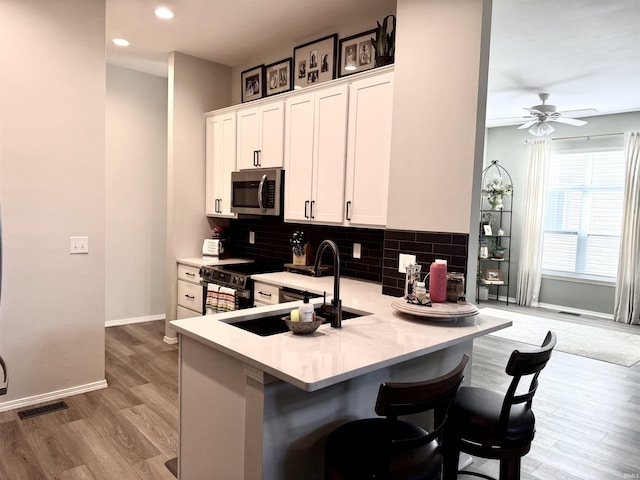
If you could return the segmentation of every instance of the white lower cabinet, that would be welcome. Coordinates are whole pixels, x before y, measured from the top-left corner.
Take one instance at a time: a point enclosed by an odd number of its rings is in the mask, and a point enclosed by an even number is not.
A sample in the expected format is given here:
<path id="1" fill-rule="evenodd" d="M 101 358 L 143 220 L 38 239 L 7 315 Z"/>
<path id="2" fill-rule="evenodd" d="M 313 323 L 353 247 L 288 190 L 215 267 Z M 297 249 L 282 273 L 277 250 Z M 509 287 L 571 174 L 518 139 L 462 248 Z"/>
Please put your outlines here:
<path id="1" fill-rule="evenodd" d="M 343 84 L 309 93 L 292 96 L 286 100 L 285 131 L 285 169 L 286 171 L 284 220 L 293 222 L 331 224 L 341 224 L 343 220 L 345 166 L 348 86 Z"/>
<path id="2" fill-rule="evenodd" d="M 270 284 L 266 284 L 261 282 L 255 282 L 253 288 L 254 298 L 254 302 L 255 306 L 260 306 L 278 304 L 279 302 L 279 287 Z"/>
<path id="3" fill-rule="evenodd" d="M 199 274 L 199 268 L 188 265 L 178 263 L 177 290 L 177 305 L 176 318 L 186 318 L 203 315 L 204 297 L 204 289 L 200 282 L 201 278 Z"/>
<path id="4" fill-rule="evenodd" d="M 349 87 L 349 111 L 345 203 L 345 225 L 380 227 L 386 226 L 389 175 L 393 93 L 393 72 L 354 81 Z"/>
<path id="5" fill-rule="evenodd" d="M 237 218 L 237 215 L 231 212 L 231 173 L 236 169 L 236 116 L 235 112 L 224 113 L 206 118 L 206 215 L 211 216 L 229 218 Z"/>

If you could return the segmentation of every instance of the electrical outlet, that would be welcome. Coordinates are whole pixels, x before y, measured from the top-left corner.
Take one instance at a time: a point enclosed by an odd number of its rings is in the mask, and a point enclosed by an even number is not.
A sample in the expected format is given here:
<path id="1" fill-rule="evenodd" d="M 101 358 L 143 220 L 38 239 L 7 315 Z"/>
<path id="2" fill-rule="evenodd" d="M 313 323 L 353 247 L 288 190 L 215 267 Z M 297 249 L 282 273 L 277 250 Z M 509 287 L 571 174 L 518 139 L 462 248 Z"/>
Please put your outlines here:
<path id="1" fill-rule="evenodd" d="M 406 266 L 408 265 L 415 264 L 416 262 L 416 255 L 404 254 L 399 254 L 399 264 L 398 271 L 402 273 L 406 273 Z"/>
<path id="2" fill-rule="evenodd" d="M 88 236 L 75 236 L 73 237 L 69 237 L 69 254 L 89 254 L 88 240 Z"/>
<path id="3" fill-rule="evenodd" d="M 255 232 L 251 231 L 249 233 L 249 243 L 251 244 L 255 244 Z"/>
<path id="4" fill-rule="evenodd" d="M 361 244 L 359 243 L 354 243 L 353 246 L 353 258 L 356 259 L 360 259 L 361 257 Z"/>

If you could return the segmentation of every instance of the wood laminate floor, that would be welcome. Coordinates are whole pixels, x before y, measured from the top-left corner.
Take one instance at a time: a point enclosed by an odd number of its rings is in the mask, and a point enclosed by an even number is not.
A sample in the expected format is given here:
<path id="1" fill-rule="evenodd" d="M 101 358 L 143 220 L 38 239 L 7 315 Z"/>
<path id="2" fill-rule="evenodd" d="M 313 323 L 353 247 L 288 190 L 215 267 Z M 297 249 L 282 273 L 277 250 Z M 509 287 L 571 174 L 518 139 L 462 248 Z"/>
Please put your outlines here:
<path id="1" fill-rule="evenodd" d="M 0 480 L 76 479 L 89 480 L 174 480 L 163 463 L 177 454 L 178 431 L 177 346 L 163 343 L 164 321 L 106 328 L 106 374 L 109 388 L 66 398 L 69 409 L 20 421 L 16 411 L 0 412 Z M 522 480 L 607 480 L 640 478 L 640 364 L 629 368 L 555 351 L 542 375 L 534 406 L 538 421 L 537 435 L 530 453 L 522 460 Z M 513 348 L 531 348 L 517 342 L 488 336 L 475 341 L 472 381 L 475 385 L 503 390 L 509 381 L 503 369 Z M 497 476 L 497 462 L 477 459 L 470 469 Z M 619 327 L 603 320 L 602 326 Z M 460 479 L 473 478 L 460 475 Z"/>

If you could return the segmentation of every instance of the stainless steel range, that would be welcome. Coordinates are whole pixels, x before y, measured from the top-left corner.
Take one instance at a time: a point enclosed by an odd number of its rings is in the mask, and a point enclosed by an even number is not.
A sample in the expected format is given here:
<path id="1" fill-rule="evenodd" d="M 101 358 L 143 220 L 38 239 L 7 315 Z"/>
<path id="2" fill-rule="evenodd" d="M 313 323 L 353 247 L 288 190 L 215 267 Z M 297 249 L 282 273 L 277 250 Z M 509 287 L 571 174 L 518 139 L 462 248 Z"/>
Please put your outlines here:
<path id="1" fill-rule="evenodd" d="M 242 309 L 250 308 L 254 307 L 253 282 L 251 275 L 273 272 L 284 270 L 282 264 L 275 264 L 255 262 L 251 263 L 211 266 L 204 266 L 200 268 L 201 283 L 205 290 L 204 295 L 207 299 L 207 293 L 210 285 L 216 285 L 235 290 L 235 309 Z M 203 306 L 203 314 L 207 313 L 205 300 L 205 306 Z"/>

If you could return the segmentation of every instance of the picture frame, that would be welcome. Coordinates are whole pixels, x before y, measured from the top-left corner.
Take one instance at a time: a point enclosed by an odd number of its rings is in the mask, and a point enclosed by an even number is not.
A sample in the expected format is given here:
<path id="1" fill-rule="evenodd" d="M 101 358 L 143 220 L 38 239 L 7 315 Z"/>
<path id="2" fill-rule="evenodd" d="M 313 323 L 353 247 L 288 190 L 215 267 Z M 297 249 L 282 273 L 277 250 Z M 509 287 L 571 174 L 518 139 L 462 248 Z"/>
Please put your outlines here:
<path id="1" fill-rule="evenodd" d="M 485 224 L 484 226 L 483 224 L 483 229 L 484 235 L 488 235 L 488 236 L 492 235 L 492 229 L 490 224 Z"/>
<path id="2" fill-rule="evenodd" d="M 482 259 L 488 259 L 489 257 L 489 253 L 488 246 L 484 245 L 485 246 L 480 246 L 480 248 L 479 257 Z"/>
<path id="3" fill-rule="evenodd" d="M 289 91 L 293 88 L 292 77 L 292 58 L 290 57 L 265 66 L 264 73 L 265 96 L 269 96 Z"/>
<path id="4" fill-rule="evenodd" d="M 246 70 L 241 73 L 241 101 L 243 103 L 259 99 L 264 96 L 264 65 L 260 65 Z"/>
<path id="5" fill-rule="evenodd" d="M 337 41 L 337 34 L 332 34 L 314 41 L 295 47 L 293 57 L 294 61 L 293 65 L 294 71 L 294 89 L 302 88 L 335 79 L 336 67 Z"/>
<path id="6" fill-rule="evenodd" d="M 490 281 L 502 281 L 502 271 L 499 269 L 486 269 L 485 272 L 485 280 Z"/>
<path id="7" fill-rule="evenodd" d="M 374 68 L 375 64 L 375 54 L 371 40 L 372 36 L 375 36 L 376 30 L 372 29 L 361 33 L 344 38 L 339 40 L 339 61 L 338 76 L 342 77 Z"/>

